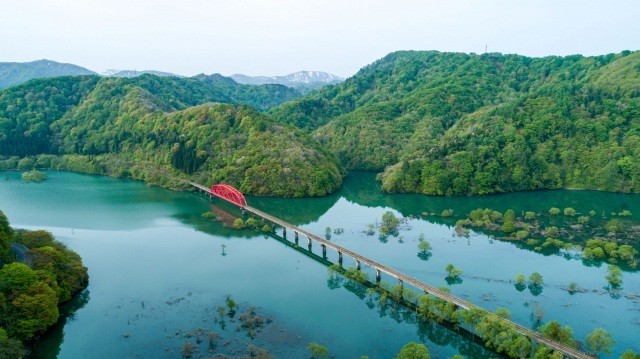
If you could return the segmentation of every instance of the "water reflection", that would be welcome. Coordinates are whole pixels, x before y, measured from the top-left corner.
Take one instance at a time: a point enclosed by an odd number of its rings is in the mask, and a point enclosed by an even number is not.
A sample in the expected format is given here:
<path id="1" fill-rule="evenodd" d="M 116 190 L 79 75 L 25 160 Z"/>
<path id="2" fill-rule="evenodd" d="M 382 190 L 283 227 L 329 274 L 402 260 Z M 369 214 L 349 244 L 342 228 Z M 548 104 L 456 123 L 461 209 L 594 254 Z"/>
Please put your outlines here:
<path id="1" fill-rule="evenodd" d="M 61 346 L 64 341 L 64 328 L 67 323 L 75 320 L 76 312 L 84 307 L 90 301 L 90 294 L 88 290 L 85 290 L 60 307 L 60 317 L 57 323 L 47 331 L 42 340 L 39 341 L 37 347 L 30 349 L 29 358 L 38 359 L 53 359 L 57 358 L 60 352 Z"/>
<path id="2" fill-rule="evenodd" d="M 416 332 L 422 342 L 434 344 L 445 347 L 450 346 L 463 356 L 471 358 L 505 357 L 484 347 L 482 340 L 466 329 L 456 325 L 446 322 L 437 323 L 426 319 L 418 315 L 416 304 L 412 301 L 406 300 L 394 301 L 381 295 L 372 289 L 378 285 L 370 281 L 359 282 L 345 277 L 337 271 L 329 269 L 329 273 L 326 282 L 327 287 L 331 290 L 344 289 L 358 298 L 371 310 L 376 310 L 380 318 L 389 317 L 397 323 L 404 323 L 416 326 Z M 271 234 L 271 238 L 329 268 L 335 264 L 324 257 L 319 256 L 309 250 L 292 243 L 282 237 Z M 412 296 L 405 295 L 408 299 Z"/>

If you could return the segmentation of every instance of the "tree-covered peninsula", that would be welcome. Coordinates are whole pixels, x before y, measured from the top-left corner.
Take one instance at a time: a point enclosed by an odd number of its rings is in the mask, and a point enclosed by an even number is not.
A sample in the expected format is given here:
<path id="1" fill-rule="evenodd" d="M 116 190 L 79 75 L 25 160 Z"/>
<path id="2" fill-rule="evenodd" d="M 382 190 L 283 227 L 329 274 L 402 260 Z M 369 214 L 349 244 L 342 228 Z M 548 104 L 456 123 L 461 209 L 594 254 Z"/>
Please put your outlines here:
<path id="1" fill-rule="evenodd" d="M 289 126 L 274 122 L 270 118 L 243 104 L 247 104 L 259 109 L 266 109 L 296 95 L 295 91 L 280 85 L 249 86 L 236 84 L 233 80 L 217 75 L 188 78 L 162 77 L 145 75 L 135 78 L 64 77 L 31 81 L 0 92 L 0 155 L 4 156 L 0 168 L 51 168 L 132 178 L 172 188 L 184 187 L 183 178 L 208 183 L 226 182 L 249 194 L 284 196 L 315 196 L 327 194 L 340 187 L 345 172 L 337 159 L 308 134 Z"/>
<path id="2" fill-rule="evenodd" d="M 47 329 L 57 322 L 60 314 L 58 306 L 70 300 L 88 285 L 88 274 L 78 254 L 68 248 L 62 243 L 55 240 L 49 232 L 40 230 L 34 231 L 16 230 L 11 227 L 6 216 L 0 210 L 0 358 L 21 358 L 24 353 L 24 345 L 32 342 Z M 19 252 L 19 259 L 13 252 Z"/>
<path id="3" fill-rule="evenodd" d="M 383 189 L 390 192 L 414 192 L 438 195 L 476 195 L 536 189 L 577 188 L 640 193 L 640 51 L 591 57 L 577 56 L 532 58 L 516 55 L 451 53 L 404 51 L 393 53 L 364 68 L 343 83 L 316 91 L 302 98 L 285 103 L 269 112 L 279 121 L 305 128 L 338 156 L 347 168 L 382 171 Z"/>

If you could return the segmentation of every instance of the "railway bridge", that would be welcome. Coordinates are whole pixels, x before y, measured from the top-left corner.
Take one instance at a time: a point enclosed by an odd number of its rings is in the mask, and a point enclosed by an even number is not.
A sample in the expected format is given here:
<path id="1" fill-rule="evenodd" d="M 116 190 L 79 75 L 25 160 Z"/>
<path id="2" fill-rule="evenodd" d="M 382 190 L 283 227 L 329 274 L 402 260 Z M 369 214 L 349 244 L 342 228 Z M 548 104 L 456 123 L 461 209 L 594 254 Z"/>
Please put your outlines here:
<path id="1" fill-rule="evenodd" d="M 293 232 L 295 242 L 297 245 L 301 236 L 307 239 L 309 251 L 311 249 L 314 241 L 320 245 L 325 258 L 328 248 L 337 252 L 340 266 L 345 255 L 356 261 L 356 268 L 360 269 L 363 264 L 367 265 L 375 270 L 377 283 L 381 278 L 382 272 L 396 279 L 401 286 L 410 285 L 423 292 L 440 299 L 454 304 L 459 308 L 467 310 L 475 309 L 484 310 L 484 309 L 399 271 L 334 243 L 278 218 L 256 208 L 249 206 L 243 194 L 232 186 L 225 184 L 218 184 L 208 187 L 192 182 L 187 182 L 197 190 L 207 194 L 210 198 L 217 197 L 238 206 L 243 210 L 268 221 L 281 227 L 283 237 L 287 238 L 287 231 Z M 567 358 L 580 359 L 595 359 L 594 357 L 576 349 L 543 336 L 538 332 L 523 326 L 515 322 L 510 321 L 519 333 L 533 340 L 561 353 Z"/>

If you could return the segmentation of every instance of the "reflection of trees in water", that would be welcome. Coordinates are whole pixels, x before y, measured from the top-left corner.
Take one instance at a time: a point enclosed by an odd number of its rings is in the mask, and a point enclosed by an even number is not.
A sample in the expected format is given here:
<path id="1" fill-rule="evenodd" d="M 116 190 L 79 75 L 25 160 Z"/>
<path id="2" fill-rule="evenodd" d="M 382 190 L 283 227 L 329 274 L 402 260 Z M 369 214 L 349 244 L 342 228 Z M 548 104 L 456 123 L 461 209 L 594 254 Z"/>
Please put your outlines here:
<path id="1" fill-rule="evenodd" d="M 310 198 L 297 198 L 293 199 L 289 198 L 261 197 L 248 197 L 247 200 L 250 206 L 263 210 L 274 216 L 294 225 L 300 225 L 315 222 L 331 208 L 337 203 L 340 198 L 339 191 L 329 196 Z"/>
<path id="2" fill-rule="evenodd" d="M 281 242 L 287 246 L 328 267 L 327 287 L 331 290 L 343 288 L 352 293 L 366 304 L 370 310 L 376 310 L 380 318 L 389 317 L 397 323 L 404 323 L 416 326 L 418 337 L 423 341 L 428 341 L 440 345 L 449 345 L 453 347 L 462 355 L 466 357 L 500 357 L 502 356 L 485 348 L 479 338 L 464 328 L 442 321 L 438 323 L 425 319 L 417 314 L 417 308 L 415 303 L 402 299 L 396 302 L 392 299 L 395 287 L 391 288 L 387 283 L 381 282 L 379 286 L 367 280 L 361 282 L 347 278 L 339 270 L 335 270 L 335 264 L 320 256 L 292 243 L 281 237 L 272 234 L 271 237 Z M 404 289 L 403 298 L 416 298 L 415 295 L 411 296 L 410 290 Z M 375 288 L 384 288 L 383 293 L 379 293 Z"/>
<path id="3" fill-rule="evenodd" d="M 85 306 L 89 302 L 90 298 L 89 290 L 84 290 L 68 302 L 64 304 L 60 307 L 60 317 L 56 324 L 48 330 L 46 335 L 38 342 L 36 347 L 31 348 L 30 358 L 46 359 L 50 358 L 52 359 L 57 358 L 60 352 L 61 346 L 64 340 L 64 328 L 68 321 L 69 322 L 75 320 L 76 312 Z"/>
<path id="4" fill-rule="evenodd" d="M 221 200 L 214 203 L 208 203 L 208 209 L 200 213 L 177 213 L 172 216 L 183 223 L 192 227 L 196 230 L 205 233 L 227 238 L 254 238 L 256 234 L 261 233 L 259 229 L 252 230 L 250 229 L 238 230 L 232 226 L 234 219 L 246 217 L 248 216 L 243 214 L 239 208 L 233 205 L 221 203 Z M 214 214 L 216 218 L 208 218 L 202 215 L 207 210 Z M 258 217 L 258 221 L 261 227 L 267 222 Z"/>
<path id="5" fill-rule="evenodd" d="M 499 355 L 483 347 L 479 338 L 462 328 L 455 329 L 446 323 L 440 324 L 426 319 L 416 314 L 416 305 L 403 299 L 399 302 L 391 300 L 390 296 L 373 291 L 375 284 L 368 281 L 361 283 L 344 277 L 336 271 L 330 269 L 326 285 L 333 290 L 341 287 L 354 294 L 361 300 L 363 300 L 369 309 L 375 309 L 380 318 L 389 317 L 397 323 L 403 323 L 416 326 L 418 336 L 422 342 L 430 342 L 440 346 L 451 346 L 464 356 L 472 358 L 479 357 L 495 357 Z"/>

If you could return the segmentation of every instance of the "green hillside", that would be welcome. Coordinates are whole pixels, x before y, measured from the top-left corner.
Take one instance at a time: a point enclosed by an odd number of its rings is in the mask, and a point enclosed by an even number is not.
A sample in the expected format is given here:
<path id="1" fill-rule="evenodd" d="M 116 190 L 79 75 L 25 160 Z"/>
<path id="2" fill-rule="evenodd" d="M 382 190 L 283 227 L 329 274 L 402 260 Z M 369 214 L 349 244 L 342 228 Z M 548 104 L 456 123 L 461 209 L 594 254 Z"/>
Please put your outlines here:
<path id="1" fill-rule="evenodd" d="M 32 81 L 0 92 L 0 155 L 4 157 L 3 168 L 27 168 L 34 167 L 64 169 L 139 179 L 152 183 L 174 188 L 184 185 L 178 180 L 187 178 L 205 183 L 225 182 L 236 186 L 242 191 L 252 194 L 286 196 L 313 196 L 326 194 L 340 187 L 344 172 L 337 159 L 308 135 L 297 129 L 277 123 L 247 106 L 221 103 L 245 103 L 258 108 L 266 108 L 296 94 L 284 86 L 257 86 L 239 85 L 220 76 L 201 76 L 189 79 L 167 78 L 145 75 L 131 79 L 87 77 L 67 77 Z"/>
<path id="2" fill-rule="evenodd" d="M 416 192 L 441 195 L 477 195 L 514 191 L 570 187 L 612 191 L 640 192 L 639 136 L 640 52 L 630 52 L 594 57 L 577 56 L 533 58 L 516 55 L 487 54 L 483 55 L 411 51 L 393 53 L 361 70 L 353 77 L 338 85 L 326 88 L 271 110 L 270 114 L 280 121 L 306 129 L 337 155 L 348 168 L 382 171 L 383 189 L 393 192 Z"/>
<path id="3" fill-rule="evenodd" d="M 22 83 L 35 78 L 46 78 L 62 76 L 92 75 L 96 75 L 96 73 L 79 66 L 71 64 L 60 63 L 48 60 L 40 60 L 36 61 L 20 63 L 14 62 L 0 62 L 0 89 Z"/>

